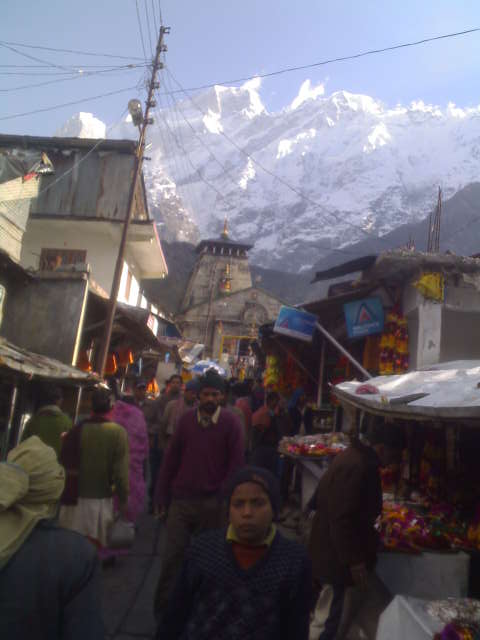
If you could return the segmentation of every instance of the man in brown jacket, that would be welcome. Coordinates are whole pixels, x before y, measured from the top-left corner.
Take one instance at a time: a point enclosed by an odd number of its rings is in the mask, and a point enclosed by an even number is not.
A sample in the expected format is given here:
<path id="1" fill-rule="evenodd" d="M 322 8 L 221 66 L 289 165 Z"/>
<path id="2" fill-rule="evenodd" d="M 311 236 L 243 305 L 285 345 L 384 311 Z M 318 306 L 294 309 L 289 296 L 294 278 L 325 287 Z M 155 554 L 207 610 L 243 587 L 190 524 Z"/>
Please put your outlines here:
<path id="1" fill-rule="evenodd" d="M 309 547 L 312 561 L 314 582 L 320 593 L 311 630 L 311 640 L 332 640 L 337 638 L 343 609 L 346 589 L 354 585 L 365 588 L 369 573 L 374 569 L 378 542 L 374 524 L 382 508 L 382 495 L 379 471 L 380 461 L 373 448 L 361 442 L 355 436 L 350 447 L 338 455 L 320 481 L 317 492 L 316 514 L 313 521 Z M 315 638 L 314 628 L 320 635 Z"/>

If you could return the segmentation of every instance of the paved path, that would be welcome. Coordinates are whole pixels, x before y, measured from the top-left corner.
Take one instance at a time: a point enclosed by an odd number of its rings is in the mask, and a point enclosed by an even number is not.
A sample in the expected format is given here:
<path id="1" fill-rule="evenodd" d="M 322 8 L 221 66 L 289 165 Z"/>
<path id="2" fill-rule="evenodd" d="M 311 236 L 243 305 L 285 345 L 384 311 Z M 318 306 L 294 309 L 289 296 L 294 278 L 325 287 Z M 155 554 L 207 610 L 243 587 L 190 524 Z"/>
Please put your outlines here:
<path id="1" fill-rule="evenodd" d="M 107 640 L 119 640 L 150 639 L 154 637 L 155 627 L 153 612 L 153 597 L 160 571 L 165 532 L 164 524 L 154 520 L 151 515 L 144 515 L 139 520 L 139 527 L 131 555 L 117 558 L 115 566 L 103 570 L 103 609 Z"/>

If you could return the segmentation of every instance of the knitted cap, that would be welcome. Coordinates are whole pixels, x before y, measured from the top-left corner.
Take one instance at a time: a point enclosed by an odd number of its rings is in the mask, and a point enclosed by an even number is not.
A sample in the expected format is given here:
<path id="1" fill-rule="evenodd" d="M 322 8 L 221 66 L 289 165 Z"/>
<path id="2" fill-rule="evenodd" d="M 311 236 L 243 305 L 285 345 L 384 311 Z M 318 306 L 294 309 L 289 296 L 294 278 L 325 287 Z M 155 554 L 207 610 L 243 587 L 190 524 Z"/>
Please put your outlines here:
<path id="1" fill-rule="evenodd" d="M 236 487 L 242 484 L 249 482 L 257 484 L 268 494 L 275 518 L 280 510 L 280 489 L 278 480 L 271 472 L 261 467 L 249 466 L 245 466 L 236 473 L 231 479 L 228 484 L 227 495 L 226 494 L 228 505 L 229 505 L 233 493 Z"/>
<path id="2" fill-rule="evenodd" d="M 205 388 L 213 388 L 223 393 L 225 389 L 224 381 L 220 375 L 213 369 L 209 369 L 198 380 L 199 384 L 199 391 Z"/>
<path id="3" fill-rule="evenodd" d="M 198 380 L 194 378 L 186 383 L 185 388 L 188 391 L 194 391 L 198 392 L 199 388 L 199 384 Z"/>

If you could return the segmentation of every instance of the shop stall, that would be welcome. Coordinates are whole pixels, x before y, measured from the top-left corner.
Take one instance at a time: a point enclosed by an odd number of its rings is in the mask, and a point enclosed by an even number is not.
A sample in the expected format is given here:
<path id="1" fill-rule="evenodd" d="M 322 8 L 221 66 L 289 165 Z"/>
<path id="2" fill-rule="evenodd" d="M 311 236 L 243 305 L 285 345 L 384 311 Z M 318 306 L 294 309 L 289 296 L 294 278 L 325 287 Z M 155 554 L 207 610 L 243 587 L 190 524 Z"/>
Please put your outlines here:
<path id="1" fill-rule="evenodd" d="M 83 372 L 76 368 L 64 364 L 54 359 L 18 347 L 4 338 L 0 338 L 0 460 L 5 458 L 8 450 L 18 444 L 24 426 L 33 412 L 39 389 L 39 383 L 49 382 L 63 388 L 65 409 L 74 419 L 78 413 L 83 388 L 97 383 L 99 379 L 96 374 Z"/>
<path id="2" fill-rule="evenodd" d="M 480 444 L 480 361 L 460 361 L 436 365 L 401 375 L 382 376 L 369 380 L 368 384 L 352 381 L 335 386 L 335 393 L 342 405 L 356 412 L 363 429 L 382 444 L 385 464 L 382 470 L 384 507 L 379 526 L 383 549 L 378 562 L 377 573 L 392 593 L 427 599 L 464 596 L 475 590 L 476 577 L 471 575 L 472 558 L 477 559 L 480 546 L 480 489 L 477 452 Z"/>
<path id="3" fill-rule="evenodd" d="M 301 497 L 301 509 L 305 511 L 315 492 L 320 479 L 335 456 L 348 446 L 348 438 L 342 433 L 331 433 L 329 434 L 318 434 L 310 436 L 304 436 L 286 437 L 281 440 L 279 446 L 279 453 L 295 463 L 295 472 L 300 475 Z"/>

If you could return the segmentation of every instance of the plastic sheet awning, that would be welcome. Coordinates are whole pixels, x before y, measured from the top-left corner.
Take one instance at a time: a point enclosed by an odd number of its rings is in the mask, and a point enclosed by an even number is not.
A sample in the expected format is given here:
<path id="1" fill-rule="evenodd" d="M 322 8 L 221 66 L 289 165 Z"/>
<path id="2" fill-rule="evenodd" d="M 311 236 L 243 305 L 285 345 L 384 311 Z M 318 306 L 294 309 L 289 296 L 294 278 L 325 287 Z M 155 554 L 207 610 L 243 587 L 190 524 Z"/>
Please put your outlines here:
<path id="1" fill-rule="evenodd" d="M 355 381 L 344 382 L 333 387 L 333 392 L 342 403 L 379 415 L 418 420 L 440 420 L 477 419 L 480 427 L 480 360 L 473 361 L 458 361 L 438 364 L 418 371 L 413 371 L 402 375 L 380 376 L 369 380 L 368 385 L 376 389 L 378 393 L 361 393 L 364 383 Z"/>

